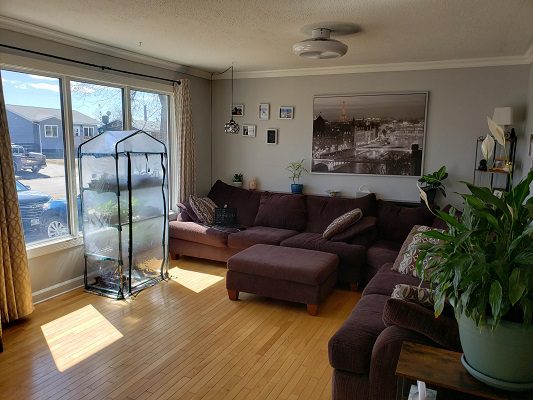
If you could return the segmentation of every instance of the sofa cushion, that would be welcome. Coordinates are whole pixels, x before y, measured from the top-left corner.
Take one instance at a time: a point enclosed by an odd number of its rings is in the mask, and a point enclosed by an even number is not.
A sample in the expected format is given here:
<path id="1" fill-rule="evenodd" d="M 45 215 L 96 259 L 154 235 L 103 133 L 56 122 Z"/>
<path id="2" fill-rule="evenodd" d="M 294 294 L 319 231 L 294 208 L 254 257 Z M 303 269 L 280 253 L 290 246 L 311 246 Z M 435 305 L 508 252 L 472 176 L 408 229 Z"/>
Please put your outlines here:
<path id="1" fill-rule="evenodd" d="M 330 365 L 334 368 L 358 374 L 368 374 L 370 367 L 371 356 L 374 344 L 378 336 L 386 327 L 382 319 L 383 309 L 386 302 L 390 300 L 390 296 L 376 295 L 369 295 L 361 298 L 350 315 L 344 322 L 340 329 L 333 335 L 328 344 Z"/>
<path id="2" fill-rule="evenodd" d="M 356 209 L 349 211 L 333 220 L 323 232 L 323 237 L 326 239 L 330 239 L 334 236 L 343 232 L 347 229 L 352 226 L 359 221 L 362 217 L 362 212 L 358 207 Z"/>
<path id="3" fill-rule="evenodd" d="M 306 212 L 305 197 L 302 195 L 262 192 L 259 209 L 254 222 L 254 226 L 265 226 L 275 228 L 303 231 L 306 223 Z"/>
<path id="4" fill-rule="evenodd" d="M 392 263 L 387 263 L 382 266 L 368 283 L 363 291 L 363 296 L 374 294 L 377 294 L 389 296 L 391 295 L 396 285 L 400 284 L 404 284 L 416 286 L 420 285 L 420 278 L 417 278 L 410 275 L 404 275 L 391 270 Z M 421 287 L 427 287 L 427 283 L 425 281 Z"/>
<path id="5" fill-rule="evenodd" d="M 349 242 L 353 240 L 358 236 L 364 235 L 375 230 L 377 226 L 377 218 L 372 216 L 364 216 L 358 221 L 343 231 L 337 234 L 330 238 L 331 241 Z"/>
<path id="6" fill-rule="evenodd" d="M 226 247 L 227 241 L 228 233 L 212 227 L 207 227 L 194 222 L 187 222 L 173 221 L 169 223 L 169 237 L 172 238 L 185 240 L 187 241 L 200 243 L 216 247 Z"/>
<path id="7" fill-rule="evenodd" d="M 417 277 L 418 273 L 416 269 L 416 263 L 420 255 L 421 251 L 419 248 L 420 245 L 428 243 L 435 245 L 441 243 L 440 240 L 428 237 L 423 233 L 428 231 L 437 230 L 436 228 L 431 228 L 427 226 L 415 225 L 411 230 L 404 242 L 396 259 L 393 265 L 392 270 Z M 429 262 L 429 257 L 425 257 L 422 263 L 424 270 Z M 437 231 L 443 232 L 441 229 Z"/>
<path id="8" fill-rule="evenodd" d="M 307 195 L 305 199 L 307 210 L 307 223 L 305 229 L 306 232 L 323 233 L 330 223 L 338 217 L 356 208 L 360 208 L 364 216 L 376 216 L 376 197 L 373 193 L 360 198 L 349 198 L 331 197 Z"/>
<path id="9" fill-rule="evenodd" d="M 367 264 L 378 271 L 385 263 L 393 263 L 398 255 L 401 245 L 395 242 L 388 241 L 384 240 L 377 240 L 372 246 L 368 248 L 367 253 Z"/>
<path id="10" fill-rule="evenodd" d="M 403 284 L 397 284 L 393 290 L 391 297 L 395 299 L 413 302 L 421 305 L 427 307 L 433 308 L 434 304 L 434 299 L 432 290 L 418 286 Z"/>
<path id="11" fill-rule="evenodd" d="M 262 244 L 279 245 L 284 240 L 299 233 L 297 231 L 291 230 L 259 226 L 255 226 L 229 235 L 227 242 L 229 248 L 244 249 L 257 244 Z"/>
<path id="12" fill-rule="evenodd" d="M 435 318 L 433 310 L 427 308 L 419 304 L 397 299 L 389 299 L 386 303 L 383 312 L 383 322 L 388 326 L 394 325 L 417 332 L 427 337 L 445 348 L 461 352 L 461 348 L 457 323 L 455 318 L 444 315 Z"/>
<path id="13" fill-rule="evenodd" d="M 214 212 L 216 205 L 209 197 L 200 198 L 190 194 L 189 199 L 189 203 L 196 216 L 200 222 L 205 224 L 212 225 L 214 221 Z"/>
<path id="14" fill-rule="evenodd" d="M 256 245 L 242 251 L 228 259 L 228 270 L 255 276 L 259 276 L 279 280 L 283 280 L 310 285 L 317 285 L 326 281 L 336 270 L 338 262 L 338 258 L 334 255 L 326 253 L 301 249 L 294 249 L 268 245 Z"/>
<path id="15" fill-rule="evenodd" d="M 342 264 L 349 264 L 355 267 L 364 265 L 366 249 L 362 246 L 358 245 L 354 245 L 342 242 L 333 242 L 323 238 L 320 233 L 316 233 L 304 232 L 305 233 L 300 233 L 282 241 L 281 246 L 321 251 L 338 255 Z"/>
<path id="16" fill-rule="evenodd" d="M 237 209 L 237 220 L 239 224 L 246 226 L 252 226 L 256 216 L 258 209 L 261 196 L 261 192 L 252 191 L 232 186 L 225 183 L 219 180 L 217 180 L 211 189 L 208 195 L 217 205 L 219 207 L 223 207 L 226 205 Z"/>
<path id="17" fill-rule="evenodd" d="M 431 226 L 435 217 L 425 206 L 415 207 L 409 207 L 397 205 L 391 202 L 378 200 L 378 227 L 380 239 L 391 241 L 402 244 L 414 225 L 422 225 Z"/>

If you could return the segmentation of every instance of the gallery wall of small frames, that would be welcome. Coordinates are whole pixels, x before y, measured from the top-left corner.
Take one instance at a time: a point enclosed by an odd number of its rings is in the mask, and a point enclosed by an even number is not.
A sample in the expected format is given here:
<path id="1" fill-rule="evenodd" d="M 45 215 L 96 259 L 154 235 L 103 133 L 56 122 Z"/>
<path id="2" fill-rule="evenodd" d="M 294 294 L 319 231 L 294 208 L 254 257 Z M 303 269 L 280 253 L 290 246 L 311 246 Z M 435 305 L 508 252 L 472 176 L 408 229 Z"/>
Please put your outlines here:
<path id="1" fill-rule="evenodd" d="M 254 112 L 247 111 L 250 114 L 249 119 L 256 118 L 260 121 L 267 121 L 271 119 L 286 120 L 290 120 L 294 119 L 294 106 L 290 106 L 284 105 L 280 106 L 274 111 L 272 116 L 270 105 L 269 103 L 260 103 Z M 266 128 L 262 133 L 265 139 L 265 143 L 271 145 L 277 145 L 279 128 Z M 258 131 L 256 124 L 243 123 L 239 132 L 244 137 L 254 138 L 257 137 Z M 245 108 L 245 104 L 232 104 L 231 109 L 231 117 L 246 118 Z"/>

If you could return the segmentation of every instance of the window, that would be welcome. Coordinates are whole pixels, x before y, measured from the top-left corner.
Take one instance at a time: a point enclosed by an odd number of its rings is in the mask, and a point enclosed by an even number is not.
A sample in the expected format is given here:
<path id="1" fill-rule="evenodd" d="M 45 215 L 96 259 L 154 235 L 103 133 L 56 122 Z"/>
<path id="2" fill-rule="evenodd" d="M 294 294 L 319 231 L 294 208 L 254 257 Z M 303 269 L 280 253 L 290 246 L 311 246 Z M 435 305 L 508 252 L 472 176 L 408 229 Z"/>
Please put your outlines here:
<path id="1" fill-rule="evenodd" d="M 76 127 L 76 126 L 72 129 L 74 129 L 74 136 L 79 137 L 80 135 L 80 127 Z"/>
<path id="2" fill-rule="evenodd" d="M 56 125 L 46 125 L 44 126 L 45 132 L 45 137 L 50 138 L 57 138 L 58 136 L 58 126 Z"/>
<path id="3" fill-rule="evenodd" d="M 143 130 L 164 143 L 168 146 L 169 114 L 169 95 L 142 91 L 130 89 L 131 123 L 133 129 L 139 129 Z"/>
<path id="4" fill-rule="evenodd" d="M 65 159 L 62 119 L 62 105 L 60 93 L 61 81 L 57 78 L 6 70 L 2 70 L 2 81 L 7 114 L 9 132 L 12 146 L 17 191 L 26 244 L 33 243 L 70 234 L 68 213 L 69 214 L 66 188 Z M 44 140 L 41 136 L 41 122 L 44 126 L 44 138 L 53 138 L 57 140 Z M 49 125 L 45 121 L 55 122 Z"/>
<path id="5" fill-rule="evenodd" d="M 84 136 L 87 137 L 93 137 L 94 135 L 94 127 L 85 127 L 83 128 Z"/>

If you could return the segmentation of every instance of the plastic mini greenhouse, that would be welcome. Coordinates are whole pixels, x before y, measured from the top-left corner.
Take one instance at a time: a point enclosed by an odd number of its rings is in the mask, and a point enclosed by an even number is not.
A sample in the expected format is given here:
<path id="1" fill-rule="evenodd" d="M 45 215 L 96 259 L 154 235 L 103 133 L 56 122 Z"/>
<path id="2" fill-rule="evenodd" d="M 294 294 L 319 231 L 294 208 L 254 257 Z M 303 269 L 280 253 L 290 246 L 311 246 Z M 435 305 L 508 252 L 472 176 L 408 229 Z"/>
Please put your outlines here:
<path id="1" fill-rule="evenodd" d="M 168 217 L 167 152 L 164 144 L 143 131 L 111 131 L 105 132 L 81 144 L 78 149 L 81 203 L 85 249 L 85 288 L 96 293 L 119 299 L 126 297 L 146 287 L 156 283 L 167 275 L 167 235 Z"/>

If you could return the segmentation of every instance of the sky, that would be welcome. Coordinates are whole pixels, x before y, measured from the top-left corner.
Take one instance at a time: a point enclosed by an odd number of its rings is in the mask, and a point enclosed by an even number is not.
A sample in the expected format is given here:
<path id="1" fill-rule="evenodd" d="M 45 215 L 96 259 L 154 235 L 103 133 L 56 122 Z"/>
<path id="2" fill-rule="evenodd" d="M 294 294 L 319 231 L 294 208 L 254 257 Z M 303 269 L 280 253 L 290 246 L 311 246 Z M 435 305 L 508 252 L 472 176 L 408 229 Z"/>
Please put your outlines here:
<path id="1" fill-rule="evenodd" d="M 339 120 L 343 103 L 347 114 L 348 118 L 379 117 L 383 118 L 404 119 L 425 119 L 426 93 L 412 93 L 410 94 L 382 94 L 339 96 L 318 96 L 314 98 L 314 113 L 315 119 L 319 114 L 325 119 L 331 121 Z"/>

